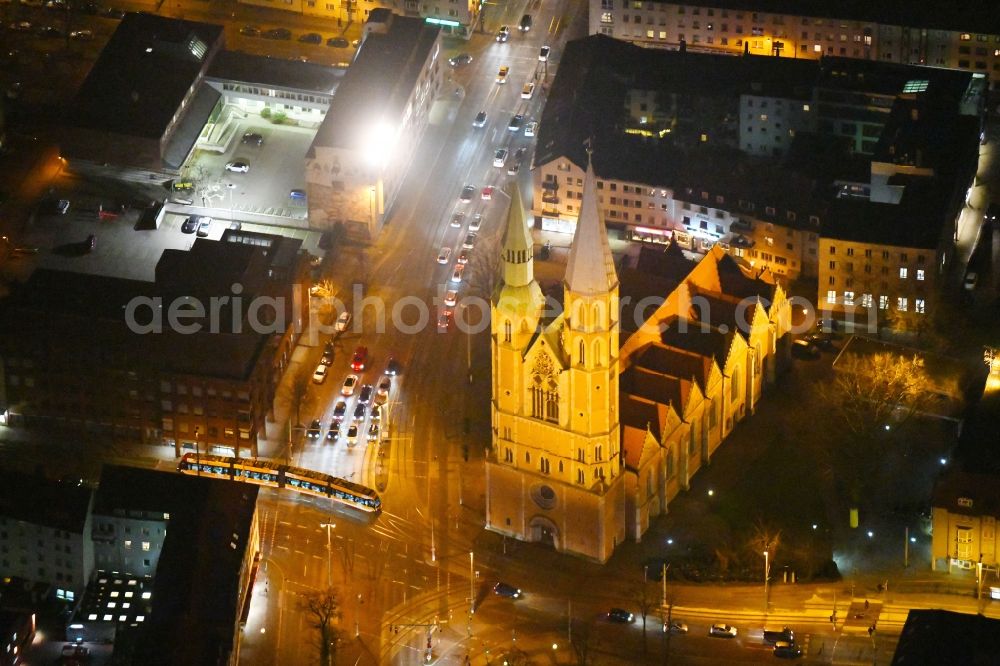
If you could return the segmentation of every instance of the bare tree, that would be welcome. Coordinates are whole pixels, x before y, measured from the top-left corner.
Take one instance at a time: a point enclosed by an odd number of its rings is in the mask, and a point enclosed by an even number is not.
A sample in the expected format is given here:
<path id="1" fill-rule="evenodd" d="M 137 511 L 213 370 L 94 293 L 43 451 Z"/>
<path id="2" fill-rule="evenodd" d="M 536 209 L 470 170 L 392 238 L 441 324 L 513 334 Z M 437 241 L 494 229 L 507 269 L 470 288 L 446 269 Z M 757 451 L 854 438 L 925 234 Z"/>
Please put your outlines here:
<path id="1" fill-rule="evenodd" d="M 495 235 L 478 239 L 475 250 L 469 252 L 469 259 L 463 277 L 468 285 L 468 293 L 488 300 L 492 298 L 501 277 L 501 250 L 499 238 Z"/>
<path id="2" fill-rule="evenodd" d="M 346 579 L 352 579 L 355 561 L 356 545 L 353 538 L 341 539 L 341 548 L 340 553 Z"/>
<path id="3" fill-rule="evenodd" d="M 321 666 L 332 666 L 336 658 L 336 649 L 340 631 L 333 625 L 334 621 L 340 618 L 339 602 L 336 591 L 332 588 L 324 591 L 313 591 L 302 596 L 300 603 L 300 608 L 306 615 L 311 625 L 318 633 L 317 642 L 319 650 L 319 662 Z"/>
<path id="4" fill-rule="evenodd" d="M 781 543 L 781 530 L 774 529 L 763 521 L 757 520 L 754 525 L 748 544 L 748 548 L 759 557 L 765 551 L 769 553 L 769 557 L 773 560 L 774 555 Z"/>
<path id="5" fill-rule="evenodd" d="M 929 400 L 931 383 L 920 356 L 907 357 L 886 352 L 865 356 L 847 353 L 839 360 L 835 380 L 822 390 L 823 397 L 836 416 L 834 420 L 840 436 L 840 451 L 833 461 L 837 474 L 852 502 L 858 503 L 865 491 L 866 480 L 877 466 L 889 445 L 907 427 L 913 416 L 926 408 Z"/>
<path id="6" fill-rule="evenodd" d="M 587 666 L 589 661 L 592 650 L 592 621 L 577 620 L 571 619 L 570 624 L 572 629 L 571 634 L 570 643 L 576 657 L 578 666 Z"/>
<path id="7" fill-rule="evenodd" d="M 302 426 L 301 415 L 301 410 L 307 399 L 311 378 L 305 369 L 300 367 L 295 371 L 288 388 L 288 395 L 291 406 L 295 416 L 295 425 Z"/>
<path id="8" fill-rule="evenodd" d="M 658 594 L 657 585 L 645 581 L 638 584 L 634 587 L 630 596 L 637 605 L 642 622 L 642 652 L 645 657 L 648 651 L 647 640 L 647 617 L 653 610 L 659 606 L 660 599 Z"/>

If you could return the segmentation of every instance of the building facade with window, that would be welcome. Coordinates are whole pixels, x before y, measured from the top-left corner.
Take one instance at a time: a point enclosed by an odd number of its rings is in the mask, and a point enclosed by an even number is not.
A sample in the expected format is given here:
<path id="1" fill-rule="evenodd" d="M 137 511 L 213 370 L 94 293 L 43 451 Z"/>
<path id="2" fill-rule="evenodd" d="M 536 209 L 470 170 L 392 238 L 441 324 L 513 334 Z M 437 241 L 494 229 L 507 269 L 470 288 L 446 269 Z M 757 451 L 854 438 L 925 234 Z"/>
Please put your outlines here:
<path id="1" fill-rule="evenodd" d="M 94 555 L 90 539 L 92 490 L 82 485 L 55 482 L 38 475 L 28 475 L 8 471 L 3 473 L 0 485 L 0 576 L 17 579 L 47 587 L 45 596 L 74 602 L 85 588 L 94 565 Z"/>
<path id="2" fill-rule="evenodd" d="M 959 471 L 953 471 L 937 482 L 932 498 L 932 528 L 931 561 L 932 569 L 951 571 L 955 569 L 976 571 L 981 565 L 985 570 L 984 574 L 995 581 L 1000 563 L 1000 547 L 997 536 L 997 524 L 1000 519 L 1000 480 L 996 475 Z"/>
<path id="3" fill-rule="evenodd" d="M 395 199 L 428 124 L 432 105 L 442 89 L 446 64 L 442 53 L 440 28 L 415 18 L 395 15 L 387 10 L 377 10 L 367 20 L 363 43 L 340 85 L 306 155 L 305 164 L 310 224 L 313 228 L 328 229 L 341 224 L 350 236 L 364 240 L 376 238 Z"/>
<path id="4" fill-rule="evenodd" d="M 964 69 L 994 76 L 1000 71 L 1000 10 L 995 5 L 957 5 L 942 12 L 939 7 L 893 1 L 888 3 L 842 2 L 833 5 L 814 3 L 811 10 L 768 0 L 713 0 L 684 3 L 635 0 L 590 0 L 590 34 L 603 34 L 649 47 L 676 49 L 684 45 L 687 49 L 736 55 L 744 53 L 805 59 L 829 56 Z"/>

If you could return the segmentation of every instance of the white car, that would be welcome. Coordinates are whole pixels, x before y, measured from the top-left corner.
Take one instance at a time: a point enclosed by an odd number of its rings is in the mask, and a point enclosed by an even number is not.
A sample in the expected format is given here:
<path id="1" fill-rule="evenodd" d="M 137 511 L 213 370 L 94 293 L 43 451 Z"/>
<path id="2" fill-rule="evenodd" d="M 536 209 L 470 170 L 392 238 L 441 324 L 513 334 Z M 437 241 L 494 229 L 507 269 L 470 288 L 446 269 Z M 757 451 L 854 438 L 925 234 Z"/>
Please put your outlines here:
<path id="1" fill-rule="evenodd" d="M 457 291 L 453 289 L 446 292 L 444 299 L 444 304 L 449 307 L 455 307 L 457 300 Z"/>
<path id="2" fill-rule="evenodd" d="M 335 330 L 338 332 L 343 332 L 347 330 L 352 318 L 352 314 L 346 311 L 340 314 L 335 325 Z"/>
<path id="3" fill-rule="evenodd" d="M 531 99 L 535 88 L 534 82 L 528 81 L 523 87 L 521 93 L 521 99 Z"/>
<path id="4" fill-rule="evenodd" d="M 236 161 L 231 161 L 224 166 L 227 171 L 238 173 L 247 173 L 249 170 L 249 163 L 245 161 L 238 160 Z"/>
<path id="5" fill-rule="evenodd" d="M 312 377 L 313 382 L 317 384 L 321 384 L 325 382 L 327 375 L 327 366 L 321 363 L 320 363 L 315 370 Z"/>
<path id="6" fill-rule="evenodd" d="M 538 123 L 537 121 L 533 121 L 528 123 L 525 127 L 524 133 L 526 137 L 534 137 L 537 131 Z"/>
<path id="7" fill-rule="evenodd" d="M 509 66 L 500 66 L 496 79 L 496 83 L 501 84 L 505 84 L 509 73 Z"/>
<path id="8" fill-rule="evenodd" d="M 545 45 L 540 48 L 538 59 L 541 62 L 547 62 L 551 50 L 549 46 Z"/>
<path id="9" fill-rule="evenodd" d="M 965 277 L 963 285 L 965 289 L 970 291 L 974 291 L 977 285 L 978 281 L 978 274 L 975 272 L 968 272 Z"/>
<path id="10" fill-rule="evenodd" d="M 452 253 L 452 248 L 446 246 L 442 247 L 437 257 L 437 263 L 442 264 L 442 265 L 447 264 L 449 260 Z"/>
<path id="11" fill-rule="evenodd" d="M 493 166 L 499 168 L 504 168 L 508 155 L 508 150 L 503 148 L 496 150 L 493 161 Z"/>
<path id="12" fill-rule="evenodd" d="M 457 212 L 453 214 L 450 222 L 450 226 L 454 228 L 460 228 L 463 226 L 465 218 L 465 212 Z"/>
<path id="13" fill-rule="evenodd" d="M 723 623 L 719 623 L 711 625 L 709 632 L 709 636 L 731 638 L 736 637 L 738 632 L 736 627 Z"/>
<path id="14" fill-rule="evenodd" d="M 472 216 L 470 225 L 469 230 L 475 232 L 479 231 L 481 227 L 482 221 L 482 214 L 477 213 Z"/>
<path id="15" fill-rule="evenodd" d="M 457 283 L 461 283 L 465 268 L 465 265 L 459 264 L 455 266 L 453 273 L 451 277 L 451 281 Z"/>
<path id="16" fill-rule="evenodd" d="M 346 377 L 341 390 L 341 394 L 344 396 L 352 396 L 354 393 L 358 383 L 359 379 L 358 375 L 352 374 Z"/>

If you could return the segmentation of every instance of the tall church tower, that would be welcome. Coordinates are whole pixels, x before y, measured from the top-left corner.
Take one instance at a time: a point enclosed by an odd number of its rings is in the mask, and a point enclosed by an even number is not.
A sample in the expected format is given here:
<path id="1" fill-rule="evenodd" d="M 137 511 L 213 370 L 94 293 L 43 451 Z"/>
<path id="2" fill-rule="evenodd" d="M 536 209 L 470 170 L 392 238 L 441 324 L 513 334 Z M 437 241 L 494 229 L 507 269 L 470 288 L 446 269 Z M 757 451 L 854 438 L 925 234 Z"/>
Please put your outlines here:
<path id="1" fill-rule="evenodd" d="M 553 317 L 544 310 L 545 301 L 533 276 L 532 239 L 525 222 L 519 193 L 515 191 L 503 243 L 502 260 L 503 278 L 492 303 L 493 392 L 492 397 L 493 451 L 486 461 L 487 528 L 521 540 L 549 542 L 558 550 L 605 562 L 625 536 L 624 475 L 620 451 L 618 358 L 619 350 L 618 282 L 604 224 L 599 217 L 593 168 L 588 164 L 580 214 L 566 270 L 562 313 Z"/>

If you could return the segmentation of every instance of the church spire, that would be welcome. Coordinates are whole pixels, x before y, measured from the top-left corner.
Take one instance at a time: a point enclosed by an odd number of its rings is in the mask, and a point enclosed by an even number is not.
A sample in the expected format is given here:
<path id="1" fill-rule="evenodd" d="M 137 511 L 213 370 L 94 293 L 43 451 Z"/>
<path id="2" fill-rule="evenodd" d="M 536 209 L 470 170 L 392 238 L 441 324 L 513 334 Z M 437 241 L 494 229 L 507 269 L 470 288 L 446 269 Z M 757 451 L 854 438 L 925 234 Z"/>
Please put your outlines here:
<path id="1" fill-rule="evenodd" d="M 508 214 L 507 224 L 503 238 L 502 258 L 503 264 L 503 284 L 513 287 L 523 287 L 533 282 L 533 240 L 526 223 L 520 189 L 515 183 L 512 187 L 511 198 L 511 204 Z"/>
<path id="2" fill-rule="evenodd" d="M 582 295 L 594 295 L 609 292 L 619 284 L 610 248 L 605 226 L 600 218 L 596 193 L 595 177 L 588 148 L 588 162 L 584 182 L 581 206 L 565 276 L 566 288 L 570 291 Z"/>

